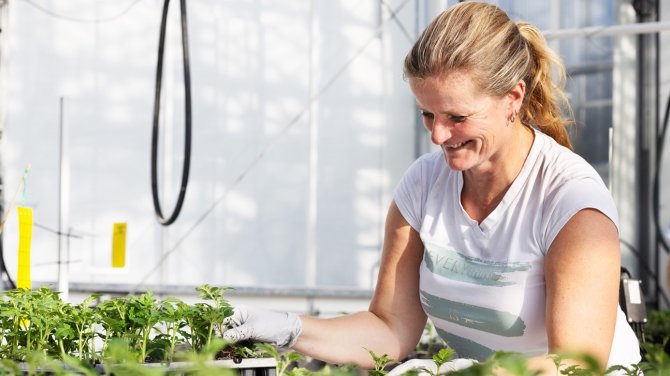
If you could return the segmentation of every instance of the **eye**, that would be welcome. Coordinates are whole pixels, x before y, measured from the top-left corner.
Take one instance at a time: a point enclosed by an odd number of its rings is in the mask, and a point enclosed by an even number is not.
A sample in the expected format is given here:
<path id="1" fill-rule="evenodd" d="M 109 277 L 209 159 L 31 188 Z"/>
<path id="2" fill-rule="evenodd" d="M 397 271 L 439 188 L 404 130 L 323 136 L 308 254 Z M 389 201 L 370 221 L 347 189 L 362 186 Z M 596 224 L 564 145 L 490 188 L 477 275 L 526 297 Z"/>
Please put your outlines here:
<path id="1" fill-rule="evenodd" d="M 421 111 L 421 113 L 422 117 L 432 119 L 434 116 L 434 114 L 426 111 Z"/>
<path id="2" fill-rule="evenodd" d="M 467 116 L 453 115 L 451 115 L 450 118 L 453 122 L 457 123 L 461 123 L 465 121 L 467 118 Z"/>

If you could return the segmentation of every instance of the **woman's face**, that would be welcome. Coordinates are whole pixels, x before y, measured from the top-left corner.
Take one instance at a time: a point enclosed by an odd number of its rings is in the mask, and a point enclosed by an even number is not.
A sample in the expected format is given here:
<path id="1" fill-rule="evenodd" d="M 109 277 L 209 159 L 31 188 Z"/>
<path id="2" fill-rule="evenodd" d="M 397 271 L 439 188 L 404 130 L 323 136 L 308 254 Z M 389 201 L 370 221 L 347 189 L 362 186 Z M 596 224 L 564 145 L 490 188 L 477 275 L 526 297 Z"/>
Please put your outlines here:
<path id="1" fill-rule="evenodd" d="M 422 115 L 425 128 L 430 132 L 432 143 L 441 146 L 450 169 L 464 171 L 474 169 L 483 171 L 495 168 L 497 161 L 502 157 L 501 148 L 510 141 L 513 126 L 507 122 L 514 110 L 512 96 L 494 97 L 480 93 L 476 88 L 474 83 L 467 74 L 455 71 L 447 74 L 423 79 L 411 78 L 409 82 Z"/>

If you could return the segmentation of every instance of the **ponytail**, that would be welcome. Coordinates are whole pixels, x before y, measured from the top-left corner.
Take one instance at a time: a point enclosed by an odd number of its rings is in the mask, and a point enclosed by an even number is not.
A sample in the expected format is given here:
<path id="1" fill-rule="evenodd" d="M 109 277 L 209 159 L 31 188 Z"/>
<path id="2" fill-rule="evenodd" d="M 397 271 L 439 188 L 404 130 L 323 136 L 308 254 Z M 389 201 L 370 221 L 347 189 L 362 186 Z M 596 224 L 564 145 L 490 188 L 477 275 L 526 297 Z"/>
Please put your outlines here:
<path id="1" fill-rule="evenodd" d="M 569 103 L 563 89 L 566 75 L 564 65 L 556 53 L 548 47 L 542 34 L 536 27 L 526 22 L 518 21 L 516 24 L 522 36 L 526 39 L 531 61 L 530 68 L 525 79 L 527 89 L 521 116 L 523 122 L 533 125 L 565 147 L 573 149 L 566 126 L 573 122 L 562 116 L 562 108 L 571 113 Z M 552 65 L 555 69 L 556 80 L 552 79 Z"/>

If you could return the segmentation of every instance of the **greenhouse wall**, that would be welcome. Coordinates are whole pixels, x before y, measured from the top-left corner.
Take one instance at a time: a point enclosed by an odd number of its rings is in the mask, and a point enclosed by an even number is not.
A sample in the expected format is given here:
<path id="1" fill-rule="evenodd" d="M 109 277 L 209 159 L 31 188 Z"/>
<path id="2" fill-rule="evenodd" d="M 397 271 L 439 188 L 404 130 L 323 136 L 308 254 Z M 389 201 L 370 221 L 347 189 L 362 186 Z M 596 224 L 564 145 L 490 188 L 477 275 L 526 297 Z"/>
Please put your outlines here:
<path id="1" fill-rule="evenodd" d="M 152 289 L 161 294 L 191 295 L 195 285 L 235 286 L 234 299 L 262 299 L 267 306 L 334 312 L 366 307 L 379 265 L 384 219 L 395 185 L 416 156 L 434 149 L 420 124 L 413 98 L 402 76 L 402 61 L 416 36 L 437 13 L 457 1 L 250 1 L 222 2 L 214 0 L 187 2 L 188 48 L 192 102 L 192 144 L 188 184 L 181 212 L 172 226 L 161 226 L 154 212 L 151 176 L 152 133 L 159 34 L 164 1 L 22 1 L 7 3 L 2 1 L 0 44 L 0 116 L 3 201 L 8 214 L 2 234 L 3 255 L 11 278 L 16 279 L 20 231 L 16 207 L 32 208 L 31 277 L 35 284 L 45 283 L 71 290 L 75 300 L 94 290 L 117 294 Z M 621 217 L 621 239 L 634 246 L 639 243 L 636 153 L 636 36 L 594 36 L 548 39 L 564 59 L 569 76 L 567 88 L 576 119 L 574 141 L 578 152 L 597 169 L 614 194 Z M 163 212 L 168 217 L 176 204 L 185 159 L 185 98 L 179 1 L 172 1 L 168 12 L 159 118 L 157 187 Z M 515 19 L 529 20 L 545 31 L 609 26 L 636 22 L 631 1 L 560 1 L 494 0 Z M 114 225 L 126 223 L 125 267 L 112 268 Z M 670 92 L 670 69 L 660 64 L 660 117 Z M 670 226 L 669 198 L 661 193 L 660 210 L 662 226 Z M 666 151 L 661 168 L 662 188 L 670 185 L 670 157 Z M 623 263 L 639 270 L 637 254 L 623 245 Z M 660 32 L 660 61 L 669 61 L 668 33 Z M 670 3 L 660 2 L 660 22 L 670 21 Z M 659 270 L 664 273 L 667 255 L 661 254 Z"/>
<path id="2" fill-rule="evenodd" d="M 369 291 L 373 286 L 381 245 L 383 222 L 394 185 L 415 157 L 414 103 L 402 75 L 401 62 L 413 39 L 415 4 L 407 1 L 287 1 L 187 2 L 193 133 L 189 180 L 181 214 L 171 227 L 158 224 L 152 203 L 150 169 L 152 122 L 162 1 L 96 2 L 83 1 L 11 2 L 8 13 L 7 103 L 2 146 L 6 203 L 33 208 L 31 277 L 35 281 L 53 282 L 66 277 L 68 285 L 121 284 L 137 291 L 152 286 L 195 286 L 205 283 L 224 286 L 338 287 Z M 165 216 L 175 207 L 184 161 L 185 104 L 179 2 L 173 1 L 169 7 L 161 99 L 159 145 L 159 195 Z M 12 212 L 4 229 L 4 255 L 11 275 L 15 277 L 19 231 L 17 214 Z M 112 268 L 111 258 L 114 223 L 127 223 L 125 268 Z M 20 187 L 20 193 L 12 203 L 12 194 Z"/>

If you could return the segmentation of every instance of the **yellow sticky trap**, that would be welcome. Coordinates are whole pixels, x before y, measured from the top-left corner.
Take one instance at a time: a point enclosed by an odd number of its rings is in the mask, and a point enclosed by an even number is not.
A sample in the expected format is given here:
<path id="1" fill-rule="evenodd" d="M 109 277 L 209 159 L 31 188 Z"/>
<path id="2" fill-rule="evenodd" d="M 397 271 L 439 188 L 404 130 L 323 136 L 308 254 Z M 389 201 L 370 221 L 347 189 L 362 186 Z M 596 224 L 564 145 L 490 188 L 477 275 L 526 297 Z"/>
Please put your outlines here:
<path id="1" fill-rule="evenodd" d="M 25 207 L 17 207 L 19 222 L 19 243 L 18 256 L 17 287 L 30 289 L 32 288 L 30 272 L 30 256 L 33 219 L 32 209 Z"/>
<path id="2" fill-rule="evenodd" d="M 126 235 L 127 227 L 127 223 L 114 223 L 113 237 L 112 252 L 112 268 L 121 268 L 125 266 Z"/>

